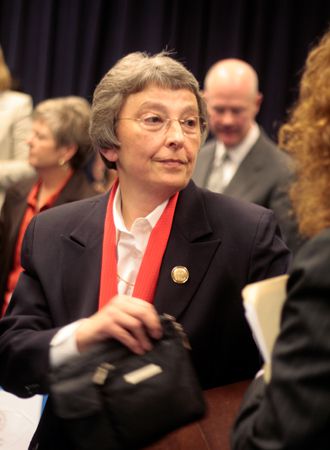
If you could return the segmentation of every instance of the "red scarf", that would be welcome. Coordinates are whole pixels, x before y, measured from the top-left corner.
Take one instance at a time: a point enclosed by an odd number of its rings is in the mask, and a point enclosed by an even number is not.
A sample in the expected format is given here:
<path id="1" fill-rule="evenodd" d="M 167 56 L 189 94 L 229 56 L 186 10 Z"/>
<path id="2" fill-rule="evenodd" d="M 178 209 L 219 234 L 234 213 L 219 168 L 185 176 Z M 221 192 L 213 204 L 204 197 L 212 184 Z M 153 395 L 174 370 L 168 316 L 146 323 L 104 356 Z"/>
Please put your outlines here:
<path id="1" fill-rule="evenodd" d="M 170 198 L 168 203 L 157 223 L 151 233 L 141 264 L 137 277 L 133 292 L 133 296 L 152 303 L 153 300 L 162 260 L 166 247 L 172 225 L 176 205 L 178 197 L 178 192 Z M 102 253 L 101 278 L 100 287 L 99 308 L 101 308 L 113 297 L 118 293 L 117 286 L 117 253 L 116 230 L 113 218 L 113 203 L 118 184 L 117 180 L 111 190 L 107 207 L 104 230 Z"/>

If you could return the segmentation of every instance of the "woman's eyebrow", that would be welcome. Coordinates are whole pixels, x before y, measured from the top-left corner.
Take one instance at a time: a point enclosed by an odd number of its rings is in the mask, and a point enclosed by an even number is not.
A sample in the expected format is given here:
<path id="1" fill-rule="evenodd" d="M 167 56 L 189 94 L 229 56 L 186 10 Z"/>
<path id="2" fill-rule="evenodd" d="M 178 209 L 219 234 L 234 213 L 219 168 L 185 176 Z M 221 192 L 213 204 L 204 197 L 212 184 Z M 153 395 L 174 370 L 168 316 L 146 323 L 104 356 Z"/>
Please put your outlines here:
<path id="1" fill-rule="evenodd" d="M 144 101 L 139 107 L 139 111 L 144 110 L 149 108 L 152 109 L 157 109 L 165 112 L 169 111 L 167 107 L 161 103 L 154 101 Z M 182 109 L 181 114 L 181 115 L 184 114 L 188 113 L 197 114 L 198 116 L 198 111 L 195 105 L 188 105 Z"/>
<path id="2" fill-rule="evenodd" d="M 167 110 L 166 106 L 159 102 L 153 101 L 145 101 L 139 106 L 139 110 L 148 109 L 148 108 L 153 109 L 160 109 L 165 111 Z"/>

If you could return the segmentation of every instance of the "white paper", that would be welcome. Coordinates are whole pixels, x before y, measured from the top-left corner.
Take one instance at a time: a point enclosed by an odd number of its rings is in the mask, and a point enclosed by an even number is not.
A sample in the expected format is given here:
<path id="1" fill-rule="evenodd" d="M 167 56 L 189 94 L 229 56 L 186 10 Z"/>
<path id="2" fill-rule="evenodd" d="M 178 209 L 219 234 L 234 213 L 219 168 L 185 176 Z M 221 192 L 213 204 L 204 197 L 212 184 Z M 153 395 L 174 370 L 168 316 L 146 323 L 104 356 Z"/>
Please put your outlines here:
<path id="1" fill-rule="evenodd" d="M 24 399 L 18 397 L 5 391 L 0 388 L 0 450 L 27 450 L 29 444 L 41 417 L 43 400 L 43 396 L 37 395 L 30 398 Z"/>

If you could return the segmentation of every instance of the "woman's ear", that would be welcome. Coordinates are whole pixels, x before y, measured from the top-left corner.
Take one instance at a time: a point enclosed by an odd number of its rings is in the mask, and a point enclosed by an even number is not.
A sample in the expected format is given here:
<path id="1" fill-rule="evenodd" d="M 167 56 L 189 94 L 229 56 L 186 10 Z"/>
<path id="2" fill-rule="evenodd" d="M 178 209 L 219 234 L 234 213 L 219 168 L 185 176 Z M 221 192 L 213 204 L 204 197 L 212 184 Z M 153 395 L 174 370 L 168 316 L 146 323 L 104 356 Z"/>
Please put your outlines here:
<path id="1" fill-rule="evenodd" d="M 69 163 L 69 162 L 73 157 L 76 153 L 78 149 L 78 146 L 75 144 L 71 144 L 73 145 L 66 145 L 59 148 L 59 151 L 61 155 L 61 160 L 65 162 L 63 163 Z"/>
<path id="2" fill-rule="evenodd" d="M 118 149 L 114 147 L 106 149 L 100 149 L 100 152 L 104 158 L 110 162 L 114 162 L 115 163 L 118 159 Z"/>

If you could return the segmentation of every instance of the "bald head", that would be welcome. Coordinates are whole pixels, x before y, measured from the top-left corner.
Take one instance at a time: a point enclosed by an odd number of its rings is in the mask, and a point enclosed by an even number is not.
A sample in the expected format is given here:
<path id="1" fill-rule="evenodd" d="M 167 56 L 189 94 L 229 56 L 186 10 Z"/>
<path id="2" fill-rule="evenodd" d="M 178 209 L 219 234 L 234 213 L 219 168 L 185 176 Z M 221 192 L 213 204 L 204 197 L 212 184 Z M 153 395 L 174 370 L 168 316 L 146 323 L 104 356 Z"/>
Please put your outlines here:
<path id="1" fill-rule="evenodd" d="M 236 146 L 241 143 L 248 133 L 260 108 L 262 97 L 258 90 L 258 77 L 254 69 L 247 63 L 238 59 L 225 59 L 214 64 L 207 73 L 204 83 L 204 93 L 208 108 L 210 129 L 219 141 L 222 141 L 228 148 Z"/>
<path id="2" fill-rule="evenodd" d="M 216 62 L 209 70 L 205 78 L 204 85 L 205 91 L 212 90 L 221 85 L 225 86 L 230 89 L 245 89 L 246 93 L 250 93 L 255 96 L 258 92 L 258 77 L 252 66 L 242 60 L 236 59 L 226 59 Z"/>

